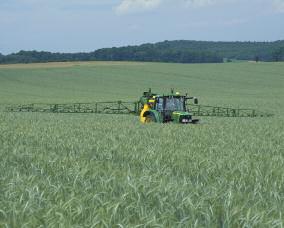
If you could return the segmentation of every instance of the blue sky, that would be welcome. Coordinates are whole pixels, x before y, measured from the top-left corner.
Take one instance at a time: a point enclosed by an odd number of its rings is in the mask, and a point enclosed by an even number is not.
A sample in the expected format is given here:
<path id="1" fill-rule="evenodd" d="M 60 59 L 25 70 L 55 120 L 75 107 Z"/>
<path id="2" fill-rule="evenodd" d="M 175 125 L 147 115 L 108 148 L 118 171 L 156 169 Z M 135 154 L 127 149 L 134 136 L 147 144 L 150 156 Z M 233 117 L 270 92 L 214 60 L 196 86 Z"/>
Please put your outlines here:
<path id="1" fill-rule="evenodd" d="M 129 45 L 168 40 L 184 39 L 189 40 L 239 41 L 270 41 L 284 39 L 284 0 L 0 0 L 0 53 L 6 54 L 23 50 L 42 50 L 56 52 L 69 52 L 92 51 L 99 48 Z"/>

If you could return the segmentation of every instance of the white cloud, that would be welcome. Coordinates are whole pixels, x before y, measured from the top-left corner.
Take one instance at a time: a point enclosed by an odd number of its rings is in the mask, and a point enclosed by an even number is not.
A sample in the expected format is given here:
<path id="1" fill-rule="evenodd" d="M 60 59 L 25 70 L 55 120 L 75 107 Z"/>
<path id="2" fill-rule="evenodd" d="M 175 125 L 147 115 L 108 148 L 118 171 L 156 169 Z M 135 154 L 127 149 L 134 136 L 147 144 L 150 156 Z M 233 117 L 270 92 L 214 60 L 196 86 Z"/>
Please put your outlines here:
<path id="1" fill-rule="evenodd" d="M 157 8 L 162 2 L 162 0 L 122 0 L 122 1 L 115 9 L 118 14 L 123 14 L 135 12 L 152 10 L 153 9 Z"/>
<path id="2" fill-rule="evenodd" d="M 273 0 L 273 5 L 274 9 L 278 12 L 280 12 L 284 13 L 284 0 Z"/>
<path id="3" fill-rule="evenodd" d="M 229 3 L 235 1 L 239 1 L 237 0 L 184 0 L 187 6 L 200 7 L 202 7 L 214 5 L 223 3 L 224 4 Z"/>
<path id="4" fill-rule="evenodd" d="M 201 7 L 214 4 L 219 0 L 188 0 L 185 2 L 189 5 L 198 6 L 196 7 Z"/>
<path id="5" fill-rule="evenodd" d="M 163 4 L 182 4 L 182 6 L 195 7 L 203 7 L 222 3 L 226 3 L 236 1 L 241 1 L 239 0 L 121 0 L 120 4 L 119 5 L 115 7 L 115 11 L 119 14 L 123 14 L 139 12 L 144 11 L 152 10 L 157 8 Z"/>

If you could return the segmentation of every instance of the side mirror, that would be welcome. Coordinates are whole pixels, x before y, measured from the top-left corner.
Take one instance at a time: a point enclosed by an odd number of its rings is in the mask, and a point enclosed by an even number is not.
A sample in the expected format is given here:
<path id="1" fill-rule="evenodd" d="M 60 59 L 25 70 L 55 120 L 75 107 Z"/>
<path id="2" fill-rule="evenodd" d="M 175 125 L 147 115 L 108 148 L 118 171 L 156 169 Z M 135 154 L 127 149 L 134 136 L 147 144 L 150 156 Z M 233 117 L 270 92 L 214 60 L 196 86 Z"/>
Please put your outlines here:
<path id="1" fill-rule="evenodd" d="M 196 104 L 197 106 L 198 102 L 198 98 L 195 97 L 194 100 L 194 104 Z"/>

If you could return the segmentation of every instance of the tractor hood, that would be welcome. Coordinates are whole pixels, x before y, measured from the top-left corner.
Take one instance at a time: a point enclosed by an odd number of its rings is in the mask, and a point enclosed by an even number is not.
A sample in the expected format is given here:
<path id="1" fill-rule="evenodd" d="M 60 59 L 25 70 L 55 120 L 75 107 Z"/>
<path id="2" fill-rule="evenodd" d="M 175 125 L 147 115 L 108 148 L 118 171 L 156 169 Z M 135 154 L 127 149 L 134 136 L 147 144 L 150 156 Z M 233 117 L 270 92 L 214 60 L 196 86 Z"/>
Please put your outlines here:
<path id="1" fill-rule="evenodd" d="M 179 111 L 174 111 L 172 114 L 172 118 L 174 122 L 179 123 L 187 123 L 191 122 L 192 116 L 189 112 Z"/>
<path id="2" fill-rule="evenodd" d="M 174 116 L 186 116 L 191 114 L 189 112 L 181 111 L 175 111 L 171 114 Z"/>
<path id="3" fill-rule="evenodd" d="M 173 115 L 179 115 L 177 116 L 184 115 L 190 115 L 190 113 L 189 112 L 179 111 L 175 111 L 174 110 Z"/>

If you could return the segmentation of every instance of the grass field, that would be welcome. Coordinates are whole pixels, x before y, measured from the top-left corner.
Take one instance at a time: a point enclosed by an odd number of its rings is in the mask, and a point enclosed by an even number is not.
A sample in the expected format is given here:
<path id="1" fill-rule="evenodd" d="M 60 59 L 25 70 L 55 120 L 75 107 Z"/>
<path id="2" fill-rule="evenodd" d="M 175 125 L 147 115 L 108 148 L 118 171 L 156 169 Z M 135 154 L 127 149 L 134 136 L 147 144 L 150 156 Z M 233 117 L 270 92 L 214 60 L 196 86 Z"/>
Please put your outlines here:
<path id="1" fill-rule="evenodd" d="M 165 93 L 171 88 L 176 88 L 181 92 L 187 92 L 199 98 L 201 104 L 256 108 L 260 110 L 268 110 L 276 115 L 271 118 L 202 118 L 204 124 L 196 125 L 156 124 L 142 125 L 135 116 L 119 115 L 21 113 L 0 113 L 0 227 L 283 227 L 284 223 L 284 72 L 284 63 L 258 63 L 200 64 L 122 63 L 88 62 L 90 63 L 59 63 L 0 66 L 0 105 L 39 102 L 84 102 L 110 100 L 137 100 L 143 91 L 151 87 L 155 91 Z"/>

